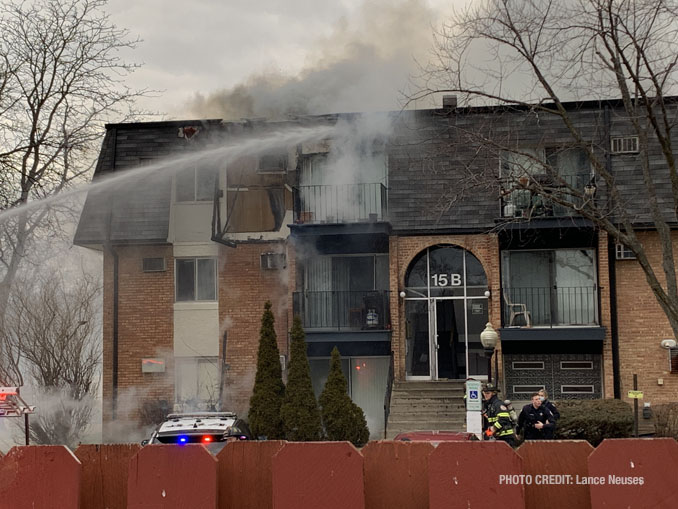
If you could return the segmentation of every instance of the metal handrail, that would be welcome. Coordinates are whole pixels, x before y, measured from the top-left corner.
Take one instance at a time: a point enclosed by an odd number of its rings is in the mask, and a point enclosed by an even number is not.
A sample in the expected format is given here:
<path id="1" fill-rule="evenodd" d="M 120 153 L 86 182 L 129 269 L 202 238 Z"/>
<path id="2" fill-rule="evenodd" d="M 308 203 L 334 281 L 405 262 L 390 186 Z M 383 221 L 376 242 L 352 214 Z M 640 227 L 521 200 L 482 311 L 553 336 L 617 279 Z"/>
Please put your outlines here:
<path id="1" fill-rule="evenodd" d="M 294 187 L 294 221 L 298 224 L 335 224 L 364 222 L 385 221 L 387 212 L 387 189 L 382 183 L 362 183 L 358 184 L 322 185 L 307 185 Z"/>
<path id="2" fill-rule="evenodd" d="M 363 291 L 307 291 L 293 292 L 293 312 L 301 317 L 304 329 L 363 330 L 390 330 L 389 290 L 365 290 Z"/>
<path id="3" fill-rule="evenodd" d="M 392 394 L 392 390 L 394 379 L 394 359 L 393 350 L 390 353 L 389 369 L 387 381 L 387 386 L 384 401 L 384 438 L 386 438 L 387 434 L 388 419 L 390 414 L 390 403 Z"/>
<path id="4" fill-rule="evenodd" d="M 523 325 L 522 321 L 527 321 L 525 316 L 520 317 L 521 323 L 510 323 L 510 317 L 519 313 L 511 313 L 510 306 L 524 305 L 524 309 L 529 315 L 529 320 L 532 326 L 547 326 L 552 327 L 592 325 L 596 327 L 599 323 L 597 289 L 596 284 L 590 286 L 572 287 L 557 286 L 543 287 L 512 287 L 503 289 L 504 295 L 503 316 L 505 326 Z"/>

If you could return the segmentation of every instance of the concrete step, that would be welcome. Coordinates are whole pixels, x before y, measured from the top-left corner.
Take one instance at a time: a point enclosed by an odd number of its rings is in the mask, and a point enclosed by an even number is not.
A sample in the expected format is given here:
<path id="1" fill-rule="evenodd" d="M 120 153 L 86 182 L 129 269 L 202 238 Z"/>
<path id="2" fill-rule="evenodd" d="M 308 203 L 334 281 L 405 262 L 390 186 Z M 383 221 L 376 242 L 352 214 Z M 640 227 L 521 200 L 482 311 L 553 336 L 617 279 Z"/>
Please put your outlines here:
<path id="1" fill-rule="evenodd" d="M 440 430 L 465 431 L 464 380 L 447 381 L 395 382 L 393 388 L 390 405 L 390 412 L 387 427 L 387 438 L 392 438 L 400 432 L 420 430 Z"/>
<path id="2" fill-rule="evenodd" d="M 434 410 L 442 412 L 463 413 L 465 412 L 464 405 L 457 402 L 442 403 L 434 405 L 430 404 L 423 404 L 419 402 L 393 402 L 390 406 L 390 414 L 401 413 L 412 413 L 414 414 L 422 412 Z"/>
<path id="3" fill-rule="evenodd" d="M 424 389 L 443 388 L 464 388 L 464 380 L 448 380 L 446 381 L 394 381 L 393 387 L 398 389 L 401 388 Z"/>
<path id="4" fill-rule="evenodd" d="M 398 402 L 409 403 L 420 402 L 423 404 L 432 404 L 459 403 L 463 405 L 464 397 L 447 394 L 440 395 L 434 394 L 425 394 L 419 395 L 417 394 L 396 392 L 391 394 L 391 402 Z"/>
<path id="5" fill-rule="evenodd" d="M 423 390 L 397 390 L 392 392 L 392 398 L 396 396 L 414 398 L 454 398 L 463 400 L 463 392 L 459 391 L 449 391 L 431 390 L 427 391 Z"/>
<path id="6" fill-rule="evenodd" d="M 402 432 L 421 431 L 435 430 L 442 431 L 465 431 L 465 423 L 457 421 L 423 421 L 415 424 L 411 423 L 397 423 L 389 424 L 386 433 L 386 439 L 393 439 L 397 434 Z"/>

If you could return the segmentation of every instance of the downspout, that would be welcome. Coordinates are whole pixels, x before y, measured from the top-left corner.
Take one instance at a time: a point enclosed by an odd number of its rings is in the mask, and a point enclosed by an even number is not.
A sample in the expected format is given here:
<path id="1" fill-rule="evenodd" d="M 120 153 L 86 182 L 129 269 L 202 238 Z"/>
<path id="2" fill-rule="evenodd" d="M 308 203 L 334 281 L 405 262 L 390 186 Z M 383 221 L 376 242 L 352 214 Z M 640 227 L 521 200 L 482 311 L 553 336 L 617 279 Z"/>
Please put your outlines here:
<path id="1" fill-rule="evenodd" d="M 118 392 L 119 350 L 119 258 L 117 253 L 111 244 L 112 222 L 112 200 L 109 200 L 107 241 L 106 242 L 106 248 L 113 258 L 113 286 L 112 335 L 112 397 L 112 420 L 117 420 Z M 115 170 L 117 146 L 117 129 L 113 129 L 112 136 L 113 136 L 111 166 L 112 170 Z"/>
<path id="2" fill-rule="evenodd" d="M 610 325 L 611 335 L 612 362 L 613 372 L 613 387 L 615 399 L 621 399 L 620 371 L 618 325 L 618 321 L 616 295 L 616 253 L 613 239 L 608 239 L 608 259 L 609 275 L 610 297 L 610 315 L 611 321 Z"/>
<path id="3" fill-rule="evenodd" d="M 620 365 L 619 352 L 618 317 L 617 311 L 616 270 L 616 253 L 614 239 L 608 237 L 608 262 L 610 301 L 610 325 L 613 375 L 613 394 L 615 399 L 621 399 Z M 604 108 L 604 116 L 606 151 L 606 169 L 611 175 L 612 169 L 612 164 L 610 150 L 610 145 L 611 119 L 610 108 L 607 103 Z"/>

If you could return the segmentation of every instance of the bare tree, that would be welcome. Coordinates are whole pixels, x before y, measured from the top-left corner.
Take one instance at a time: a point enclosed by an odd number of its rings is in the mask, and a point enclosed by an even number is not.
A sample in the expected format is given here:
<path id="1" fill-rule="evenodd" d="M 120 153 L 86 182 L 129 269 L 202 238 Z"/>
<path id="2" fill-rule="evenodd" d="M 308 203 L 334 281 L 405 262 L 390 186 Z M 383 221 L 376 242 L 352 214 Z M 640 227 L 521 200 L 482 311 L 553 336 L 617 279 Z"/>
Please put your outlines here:
<path id="1" fill-rule="evenodd" d="M 525 115 L 559 118 L 572 140 L 564 150 L 575 148 L 585 155 L 597 180 L 577 184 L 563 176 L 551 161 L 521 148 L 511 136 L 500 136 L 490 128 L 464 133 L 499 158 L 512 158 L 510 173 L 498 182 L 504 195 L 519 191 L 528 191 L 590 220 L 634 253 L 655 296 L 678 338 L 678 288 L 670 225 L 675 224 L 678 211 L 678 180 L 673 131 L 678 114 L 678 101 L 669 95 L 676 92 L 676 64 L 678 60 L 678 4 L 671 0 L 488 0 L 457 12 L 436 34 L 434 57 L 416 80 L 417 92 L 409 96 L 413 101 L 438 93 L 455 93 L 464 105 L 500 105 L 507 110 L 518 109 Z M 611 113 L 622 117 L 632 135 L 638 139 L 638 162 L 643 181 L 635 192 L 644 196 L 652 228 L 657 232 L 661 246 L 662 268 L 651 266 L 646 250 L 638 238 L 636 210 L 628 206 L 630 199 L 619 186 L 606 157 L 610 150 L 609 138 L 592 136 L 591 122 L 578 122 L 578 112 L 564 103 L 579 99 L 619 98 L 618 107 Z M 662 203 L 661 180 L 669 183 L 671 191 L 670 205 Z M 471 185 L 487 180 L 487 176 L 476 173 L 468 176 Z M 651 165 L 651 152 L 660 156 L 662 165 Z M 495 183 L 499 177 L 495 164 L 492 168 Z"/>
<path id="2" fill-rule="evenodd" d="M 31 437 L 34 443 L 77 445 L 78 439 L 91 422 L 94 401 L 98 387 L 101 352 L 100 347 L 100 281 L 86 274 L 73 281 L 66 281 L 62 275 L 54 274 L 47 278 L 21 279 L 9 299 L 0 339 L 12 369 L 11 377 L 32 388 L 38 408 L 31 426 Z"/>
<path id="3" fill-rule="evenodd" d="M 138 41 L 129 37 L 128 31 L 115 26 L 104 11 L 106 0 L 39 0 L 33 1 L 9 0 L 0 4 L 0 269 L 0 310 L 4 309 L 13 283 L 22 262 L 31 251 L 31 239 L 57 233 L 60 229 L 58 212 L 52 207 L 27 208 L 22 206 L 56 194 L 73 183 L 84 180 L 92 168 L 103 132 L 102 123 L 108 119 L 122 121 L 130 117 L 135 99 L 147 91 L 130 90 L 123 81 L 137 66 L 121 59 L 121 52 L 134 47 Z"/>

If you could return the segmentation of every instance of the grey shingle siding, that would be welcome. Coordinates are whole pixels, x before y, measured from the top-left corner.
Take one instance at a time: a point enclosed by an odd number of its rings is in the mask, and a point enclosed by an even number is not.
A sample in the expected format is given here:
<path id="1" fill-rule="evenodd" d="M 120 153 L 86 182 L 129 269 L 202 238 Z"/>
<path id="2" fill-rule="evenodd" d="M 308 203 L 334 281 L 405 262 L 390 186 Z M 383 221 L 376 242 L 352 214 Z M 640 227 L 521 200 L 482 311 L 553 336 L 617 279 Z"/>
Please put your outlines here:
<path id="1" fill-rule="evenodd" d="M 497 227 L 497 220 L 501 215 L 498 184 L 499 156 L 502 146 L 525 147 L 572 145 L 574 141 L 563 121 L 557 116 L 521 109 L 499 108 L 463 108 L 452 111 L 432 110 L 400 113 L 388 145 L 388 211 L 393 233 L 489 231 Z M 75 239 L 76 244 L 100 244 L 109 239 L 114 242 L 165 242 L 168 236 L 171 195 L 171 178 L 158 183 L 132 186 L 121 193 L 126 200 L 109 199 L 105 192 L 89 192 Z M 215 134 L 247 132 L 248 124 L 223 125 L 216 120 L 201 124 L 202 132 L 191 142 L 177 136 L 178 128 L 187 125 L 199 125 L 200 121 L 176 121 L 108 126 L 95 173 L 95 181 L 106 175 L 192 150 Z M 610 148 L 609 137 L 635 134 L 625 113 L 616 103 L 589 102 L 568 105 L 570 117 L 585 139 L 612 169 L 623 206 L 633 221 L 642 224 L 651 222 L 648 193 L 644 185 L 639 154 L 607 155 Z M 667 219 L 674 222 L 673 197 L 668 170 L 659 146 L 653 141 L 648 153 L 659 202 Z M 599 177 L 597 200 L 608 200 L 605 184 Z M 267 124 L 251 124 L 257 129 L 267 129 Z M 322 116 L 314 120 L 327 123 L 328 117 Z M 313 116 L 303 121 L 313 122 Z"/>

